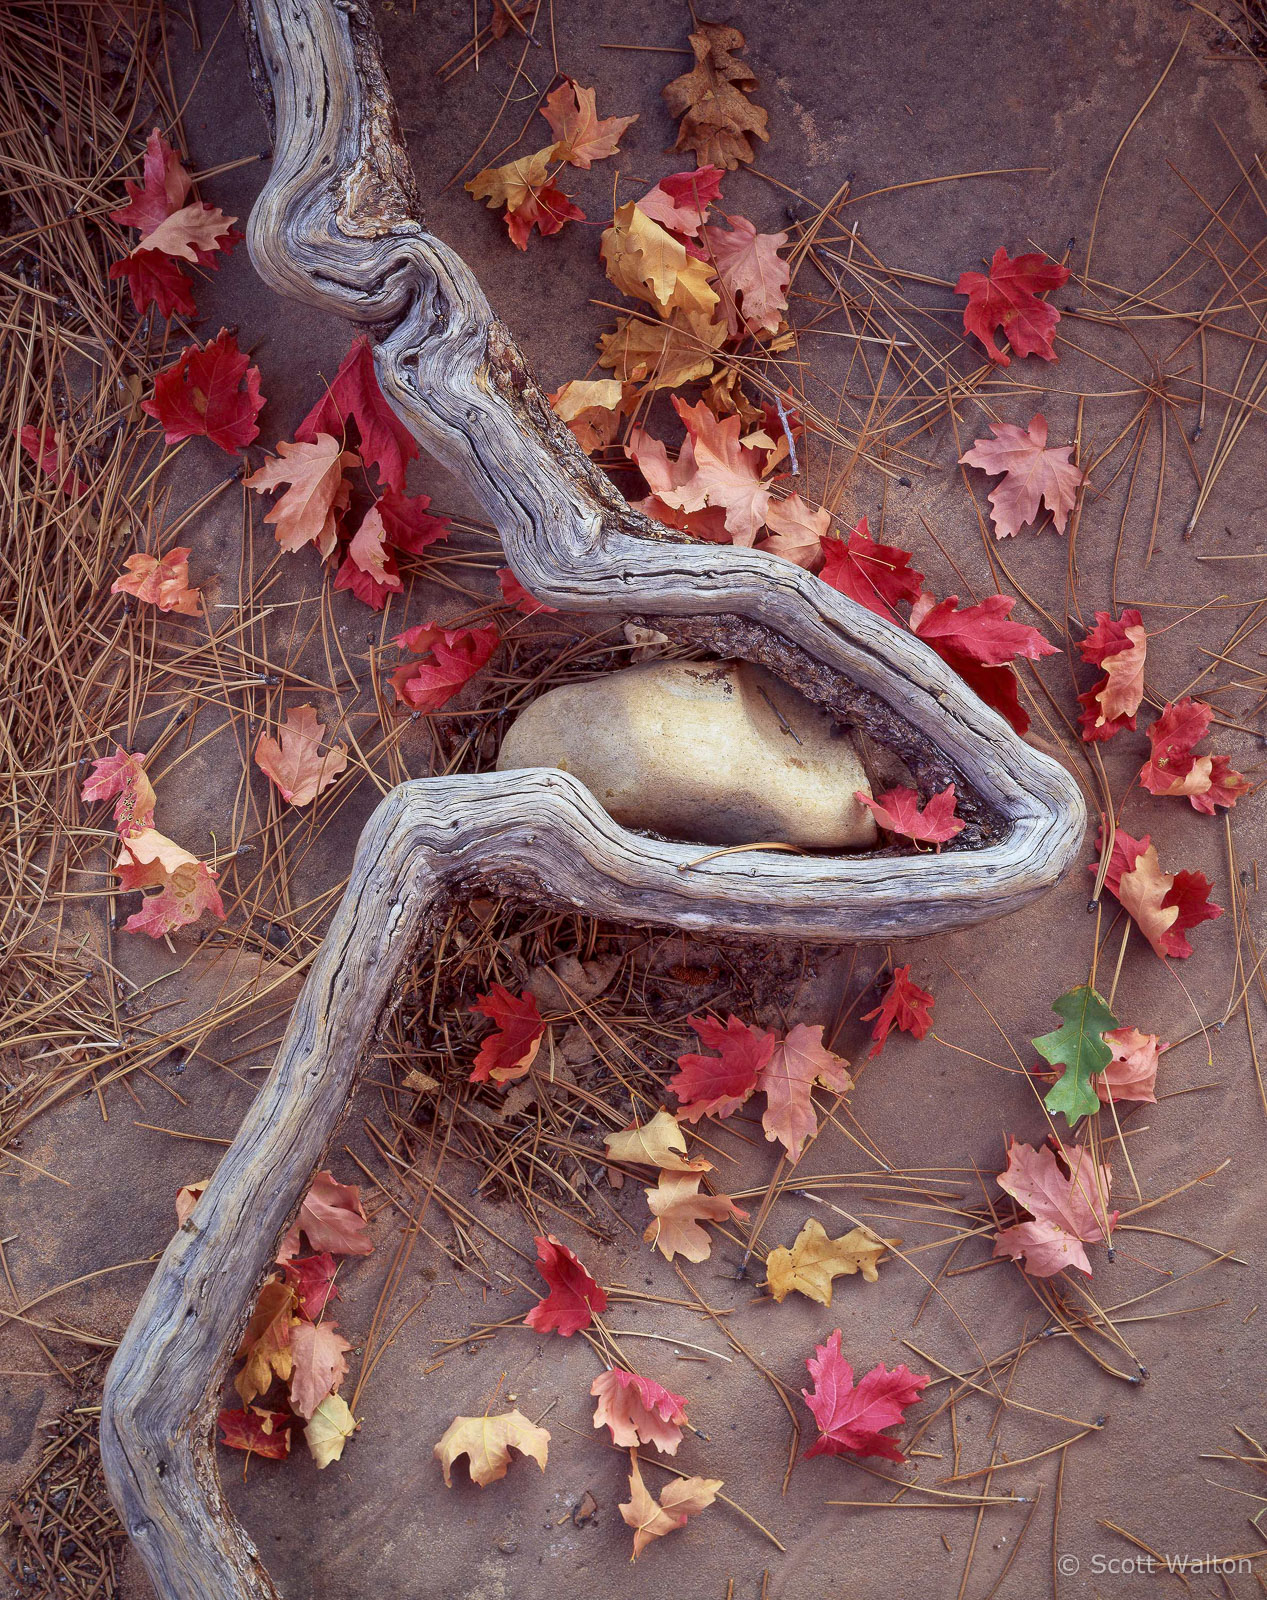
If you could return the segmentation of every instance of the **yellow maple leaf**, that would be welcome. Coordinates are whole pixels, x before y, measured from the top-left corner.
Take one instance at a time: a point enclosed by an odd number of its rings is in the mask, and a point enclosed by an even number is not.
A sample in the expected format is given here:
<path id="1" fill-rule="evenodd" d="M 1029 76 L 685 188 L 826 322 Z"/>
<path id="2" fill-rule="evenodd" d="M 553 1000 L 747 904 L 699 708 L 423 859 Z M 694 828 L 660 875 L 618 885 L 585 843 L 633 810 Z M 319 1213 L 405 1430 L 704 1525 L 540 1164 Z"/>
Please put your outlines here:
<path id="1" fill-rule="evenodd" d="M 605 1141 L 608 1154 L 613 1160 L 652 1165 L 666 1171 L 682 1173 L 698 1173 L 712 1169 L 712 1164 L 703 1158 L 687 1158 L 685 1137 L 679 1124 L 669 1111 L 662 1109 L 646 1123 L 607 1135 Z"/>
<path id="2" fill-rule="evenodd" d="M 721 299 L 709 280 L 716 274 L 710 262 L 688 255 L 684 245 L 630 201 L 617 209 L 611 226 L 602 234 L 601 253 L 609 277 L 621 292 L 654 305 L 663 317 L 675 310 L 710 317 Z"/>
<path id="3" fill-rule="evenodd" d="M 441 1463 L 446 1486 L 451 1487 L 451 1467 L 459 1455 L 467 1454 L 471 1479 L 481 1487 L 505 1477 L 513 1449 L 533 1458 L 544 1472 L 547 1460 L 550 1434 L 516 1409 L 496 1416 L 456 1417 L 434 1448 L 434 1454 Z"/>
<path id="4" fill-rule="evenodd" d="M 650 1494 L 641 1476 L 636 1452 L 630 1451 L 630 1500 L 619 1505 L 622 1518 L 634 1531 L 632 1561 L 636 1559 L 649 1543 L 683 1527 L 689 1518 L 713 1504 L 725 1481 L 694 1477 L 675 1479 L 665 1487 L 658 1500 Z"/>
<path id="5" fill-rule="evenodd" d="M 615 329 L 601 335 L 599 342 L 599 366 L 614 370 L 618 379 L 644 383 L 652 389 L 675 388 L 710 375 L 715 367 L 713 352 L 719 350 L 726 338 L 726 325 L 699 314 L 675 312 L 667 322 L 656 322 L 640 316 L 621 316 Z"/>
<path id="6" fill-rule="evenodd" d="M 359 1427 L 345 1400 L 335 1393 L 322 1400 L 305 1427 L 305 1438 L 310 1452 L 319 1470 L 340 1459 L 345 1442 Z"/>
<path id="7" fill-rule="evenodd" d="M 768 1286 L 774 1299 L 779 1303 L 793 1290 L 829 1308 L 832 1302 L 832 1283 L 837 1276 L 860 1273 L 867 1282 L 878 1280 L 878 1266 L 890 1250 L 901 1243 L 901 1239 L 885 1239 L 867 1227 L 855 1227 L 843 1236 L 831 1239 L 817 1219 L 809 1218 L 790 1248 L 780 1247 L 770 1251 L 766 1264 Z"/>

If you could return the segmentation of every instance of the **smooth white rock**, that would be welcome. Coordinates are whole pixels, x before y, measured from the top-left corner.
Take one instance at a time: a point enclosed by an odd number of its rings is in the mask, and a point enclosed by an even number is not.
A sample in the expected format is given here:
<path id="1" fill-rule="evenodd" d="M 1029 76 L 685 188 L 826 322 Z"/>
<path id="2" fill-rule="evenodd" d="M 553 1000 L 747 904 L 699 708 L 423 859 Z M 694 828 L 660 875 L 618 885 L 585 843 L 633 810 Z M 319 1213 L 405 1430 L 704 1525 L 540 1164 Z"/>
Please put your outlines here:
<path id="1" fill-rule="evenodd" d="M 856 790 L 871 791 L 855 742 L 824 712 L 763 668 L 740 662 L 656 662 L 624 669 L 587 683 L 555 687 L 525 708 L 505 734 L 497 762 L 498 770 L 548 767 L 572 772 L 619 823 L 672 837 L 722 845 L 779 841 L 807 848 L 858 849 L 873 846 L 878 835 L 872 814 L 853 797 Z"/>

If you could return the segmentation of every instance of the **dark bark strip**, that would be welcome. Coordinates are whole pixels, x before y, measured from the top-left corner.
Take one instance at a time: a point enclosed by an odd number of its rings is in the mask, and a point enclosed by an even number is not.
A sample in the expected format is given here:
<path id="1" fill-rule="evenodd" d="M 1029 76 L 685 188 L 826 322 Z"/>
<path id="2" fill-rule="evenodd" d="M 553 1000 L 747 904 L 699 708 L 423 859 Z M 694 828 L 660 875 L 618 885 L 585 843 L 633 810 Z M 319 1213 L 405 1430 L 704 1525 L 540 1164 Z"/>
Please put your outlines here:
<path id="1" fill-rule="evenodd" d="M 167 1249 L 112 1363 L 101 1412 L 102 1458 L 112 1496 L 163 1600 L 265 1600 L 278 1592 L 221 1495 L 211 1434 L 217 1394 L 258 1285 L 342 1114 L 407 958 L 446 900 L 482 878 L 602 916 L 703 931 L 840 942 L 891 939 L 944 931 L 1012 911 L 1050 887 L 1075 858 L 1086 823 L 1077 785 L 1065 770 L 1021 741 L 924 645 L 791 565 L 753 551 L 689 543 L 633 511 L 573 443 L 465 263 L 425 229 L 371 22 L 355 0 L 241 0 L 253 68 L 275 135 L 275 166 L 250 221 L 251 258 L 270 287 L 374 330 L 382 390 L 425 448 L 472 487 L 502 536 L 512 568 L 534 595 L 560 608 L 642 617 L 724 654 L 765 661 L 812 697 L 909 751 L 923 782 L 963 784 L 975 848 L 909 857 L 732 855 L 697 863 L 700 848 L 634 835 L 618 827 L 566 773 L 500 773 L 406 783 L 385 798 L 362 834 L 346 895 L 307 979 L 272 1071 L 193 1215 Z"/>

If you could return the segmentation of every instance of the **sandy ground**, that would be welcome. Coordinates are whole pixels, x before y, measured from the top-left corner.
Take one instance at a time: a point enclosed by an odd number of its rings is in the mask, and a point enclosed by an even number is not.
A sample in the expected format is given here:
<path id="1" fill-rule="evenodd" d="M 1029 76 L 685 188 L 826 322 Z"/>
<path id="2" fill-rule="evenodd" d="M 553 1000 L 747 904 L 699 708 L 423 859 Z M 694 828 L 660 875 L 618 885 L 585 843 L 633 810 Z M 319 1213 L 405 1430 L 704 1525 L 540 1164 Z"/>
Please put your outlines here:
<path id="1" fill-rule="evenodd" d="M 1263 1220 L 1257 1175 L 1267 1133 L 1242 1017 L 1164 1058 L 1161 1102 L 1131 1116 L 1129 1149 L 1143 1200 L 1220 1171 L 1135 1222 L 1164 1231 L 1122 1232 L 1113 1261 L 1095 1251 L 1094 1300 L 1166 1317 L 1122 1325 L 1135 1357 L 1095 1342 L 1113 1377 L 1067 1338 L 1051 1338 L 998 1380 L 1017 1404 L 1002 1408 L 990 1383 L 922 1439 L 921 1484 L 1041 1452 L 1100 1422 L 1076 1447 L 996 1473 L 991 1493 L 1023 1496 L 1021 1504 L 872 1510 L 827 1501 L 885 1501 L 888 1487 L 838 1459 L 800 1462 L 784 1495 L 789 1420 L 770 1384 L 691 1308 L 623 1307 L 614 1316 L 650 1374 L 689 1396 L 698 1429 L 677 1458 L 687 1469 L 726 1479 L 726 1492 L 779 1539 L 783 1552 L 726 1506 L 629 1565 L 622 1460 L 590 1427 L 591 1350 L 518 1327 L 438 1357 L 437 1342 L 527 1308 L 522 1290 L 489 1296 L 422 1242 L 398 1304 L 424 1299 L 363 1390 L 361 1433 L 336 1469 L 222 1462 L 233 1502 L 286 1596 L 544 1600 L 554 1594 L 874 1600 L 895 1595 L 1132 1596 L 1172 1590 L 1179 1579 L 1122 1569 L 1145 1550 L 1198 1558 L 1260 1551 L 1252 1501 L 1210 1486 L 1259 1487 L 1251 1469 L 1202 1459 L 1262 1427 Z M 1167 5 L 993 4 L 808 8 L 786 1 L 738 11 L 771 121 L 761 169 L 822 202 L 850 175 L 857 194 L 958 171 L 1036 169 L 885 194 L 852 212 L 870 249 L 911 271 L 951 278 L 1002 242 L 1082 259 L 1109 157 L 1178 44 L 1191 14 Z M 852 1114 L 894 1167 L 950 1169 L 974 1204 L 1010 1133 L 1037 1141 L 1044 1124 L 1009 1049 L 1050 1028 L 1049 1000 L 1085 979 L 1093 937 L 1080 870 L 1046 900 L 1005 922 L 894 952 L 937 997 L 936 1041 L 895 1040 L 862 1076 Z M 46 1118 L 22 1153 L 70 1182 L 66 1189 L 26 1170 L 6 1183 L 2 1234 L 23 1296 L 114 1262 L 145 1261 L 171 1234 L 173 1190 L 207 1171 L 218 1148 L 137 1127 L 141 1121 L 220 1141 L 231 1137 L 257 1080 L 242 1055 L 241 1025 L 138 1089 L 140 1109 L 115 1090 L 107 1123 L 91 1095 Z M 588 371 L 607 288 L 583 228 L 517 254 L 496 219 L 447 181 L 480 140 L 506 88 L 515 46 L 445 86 L 432 75 L 467 34 L 466 7 L 376 7 L 431 224 L 469 260 L 549 388 Z M 779 1308 L 734 1274 L 737 1253 L 726 1245 L 690 1277 L 743 1343 L 796 1393 L 812 1346 L 839 1325 L 854 1363 L 970 1370 L 1044 1324 L 1026 1280 L 1005 1264 L 964 1273 L 922 1308 L 941 1250 L 888 1266 L 875 1286 L 843 1280 L 831 1311 L 794 1297 Z M 1198 193 L 1220 201 L 1267 135 L 1259 68 L 1213 50 L 1214 27 L 1196 18 L 1167 81 L 1116 163 L 1099 218 L 1094 275 L 1109 283 L 1147 283 L 1209 219 Z M 1182 691 L 1233 631 L 1258 563 L 1197 563 L 1196 555 L 1261 550 L 1262 440 L 1251 426 L 1191 543 L 1181 539 L 1195 490 L 1176 461 L 1162 504 L 1155 559 L 1144 569 L 1149 515 L 1128 521 L 1116 594 L 1160 628 L 1176 605 L 1210 608 L 1154 644 L 1149 679 L 1167 697 Z M 686 58 L 603 45 L 681 45 L 686 14 L 665 0 L 602 1 L 555 17 L 563 68 L 599 88 L 600 111 L 641 114 L 625 143 L 625 170 L 650 182 L 674 166 L 659 88 Z M 347 345 L 344 326 L 272 300 L 239 252 L 202 297 L 205 331 L 236 324 L 268 375 L 264 440 L 285 437 Z M 213 0 L 199 8 L 204 54 L 179 32 L 192 158 L 204 170 L 266 148 L 234 25 Z M 1195 956 L 1173 975 L 1133 938 L 1117 986 L 1118 1015 L 1172 1040 L 1223 1014 L 1234 983 L 1235 933 L 1229 916 L 1198 931 Z M 930 470 L 888 493 L 887 532 L 914 548 L 939 593 L 960 586 L 919 523 L 923 514 L 979 593 L 993 589 L 948 430 L 929 440 Z M 503 1484 L 445 1490 L 430 1448 L 454 1413 L 483 1411 L 498 1389 L 553 1431 L 549 1470 L 520 1464 Z M 645 1213 L 635 1184 L 610 1199 L 629 1222 L 596 1239 L 558 1223 L 602 1279 L 687 1299 L 674 1271 L 638 1242 Z M 1155 834 L 1165 861 L 1204 870 L 1229 904 L 1224 824 L 1136 793 L 1126 826 Z M 0 1377 L 0 1488 L 20 1481 L 67 1393 L 44 1379 Z M 166 815 L 197 850 L 238 782 L 236 755 L 209 744 Z M 1083 606 L 1106 606 L 1125 479 L 1085 512 L 1078 547 Z M 1122 374 L 1077 355 L 1036 376 L 1056 439 L 1072 435 L 1077 391 L 1134 391 Z M 144 1282 L 144 1267 L 113 1273 L 58 1303 L 76 1326 L 117 1337 Z M 1005 551 L 1015 581 L 1063 620 L 1068 546 L 1049 534 Z M 189 531 L 200 563 L 232 598 L 243 525 L 233 492 Z M 347 1273 L 341 1325 L 366 1329 L 397 1237 L 391 1212 L 379 1213 L 379 1254 Z M 326 832 L 310 884 L 338 880 L 374 795 L 366 784 Z M 718 1139 L 734 1188 L 764 1184 L 773 1160 L 744 1121 Z M 785 192 L 745 173 L 727 181 L 727 202 L 768 228 L 784 222 Z M 1235 843 L 1256 928 L 1255 862 L 1265 847 L 1263 801 L 1253 797 L 1235 813 Z M 872 1194 L 838 1202 L 913 1246 L 937 1234 Z M 831 1128 L 806 1159 L 809 1172 L 878 1170 Z M 217 202 L 244 215 L 264 172 L 257 163 L 215 179 Z M 1103 446 L 1137 404 L 1130 392 L 1088 408 L 1088 427 Z M 224 459 L 192 448 L 181 459 L 189 502 L 224 472 Z M 146 979 L 166 970 L 167 953 L 135 939 L 117 946 L 125 972 Z M 333 611 L 349 649 L 379 635 L 370 615 L 340 596 Z M 1258 1579 L 1249 1573 L 1187 1578 L 1192 1594 L 1257 1595 Z M 459 489 L 425 462 L 413 480 L 449 511 L 473 510 Z M 764 1236 L 788 1243 L 811 1207 L 792 1197 L 775 1207 Z M 593 218 L 606 216 L 612 173 L 598 168 L 575 185 Z M 1105 752 L 1119 796 L 1144 741 L 1122 738 Z M 1219 743 L 1251 775 L 1262 757 L 1256 741 L 1224 732 Z M 7 1371 L 34 1370 L 39 1354 L 21 1332 L 8 1338 Z M 331 1162 L 352 1177 L 341 1143 L 364 1153 L 357 1106 Z M 861 479 L 846 510 L 880 515 L 875 481 Z M 506 1205 L 485 1213 L 523 1247 L 529 1234 Z M 1128 353 L 1079 325 L 1073 337 L 1118 362 Z M 1122 1207 L 1140 1203 L 1124 1164 L 1114 1163 Z M 521 83 L 504 126 L 515 132 L 531 99 Z M 138 1562 L 127 1562 L 126 1595 L 150 1592 Z M 820 368 L 829 379 L 844 357 L 824 337 Z M 1165 351 L 1169 335 L 1139 324 L 1144 349 Z M 587 1490 L 599 1509 L 583 1527 L 571 1515 Z M 974 1243 L 956 1265 L 982 1267 L 987 1251 Z M 844 1044 L 861 1059 L 866 1041 L 856 1024 Z M 209 953 L 204 984 L 225 977 Z M 974 1496 L 984 1478 L 948 1487 Z"/>

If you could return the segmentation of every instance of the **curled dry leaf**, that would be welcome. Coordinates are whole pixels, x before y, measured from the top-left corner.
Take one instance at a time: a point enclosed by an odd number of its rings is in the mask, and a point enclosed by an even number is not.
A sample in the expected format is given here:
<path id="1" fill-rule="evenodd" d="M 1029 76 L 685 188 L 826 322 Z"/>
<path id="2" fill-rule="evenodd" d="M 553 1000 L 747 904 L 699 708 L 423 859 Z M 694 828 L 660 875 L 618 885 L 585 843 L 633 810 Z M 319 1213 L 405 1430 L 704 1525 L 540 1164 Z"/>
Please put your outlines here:
<path id="1" fill-rule="evenodd" d="M 319 1470 L 340 1459 L 345 1442 L 359 1427 L 348 1406 L 341 1396 L 334 1394 L 327 1397 L 315 1410 L 305 1429 L 305 1439 L 314 1462 Z"/>
<path id="2" fill-rule="evenodd" d="M 711 1240 L 700 1223 L 747 1218 L 748 1214 L 725 1195 L 703 1195 L 699 1193 L 700 1175 L 662 1172 L 657 1187 L 645 1189 L 647 1204 L 654 1217 L 644 1233 L 644 1239 L 655 1246 L 670 1261 L 679 1253 L 694 1263 L 707 1259 L 711 1252 Z"/>
<path id="3" fill-rule="evenodd" d="M 832 1305 L 832 1286 L 836 1276 L 860 1273 L 867 1282 L 878 1282 L 878 1266 L 901 1240 L 884 1238 L 866 1226 L 856 1226 L 840 1237 L 831 1238 L 816 1219 L 808 1218 L 791 1247 L 778 1247 L 769 1252 L 766 1263 L 767 1283 L 773 1298 L 781 1303 L 793 1290 L 827 1307 Z"/>
<path id="4" fill-rule="evenodd" d="M 595 1314 L 601 1315 L 607 1308 L 607 1295 L 573 1252 L 552 1235 L 535 1238 L 539 1271 L 551 1291 L 525 1314 L 524 1323 L 541 1333 L 556 1331 L 567 1338 L 590 1325 Z"/>
<path id="5" fill-rule="evenodd" d="M 1046 360 L 1056 359 L 1052 340 L 1061 315 L 1057 309 L 1037 296 L 1062 287 L 1070 275 L 1068 269 L 1038 253 L 1027 253 L 1011 259 L 1002 245 L 995 252 L 988 273 L 966 272 L 959 277 L 955 292 L 969 297 L 964 313 L 964 333 L 978 336 L 991 360 L 1006 368 L 1011 359 L 994 344 L 994 331 L 1000 328 L 1018 356 L 1037 355 Z"/>
<path id="6" fill-rule="evenodd" d="M 637 116 L 598 118 L 596 110 L 596 91 L 581 86 L 569 78 L 548 96 L 541 111 L 556 138 L 550 157 L 588 171 L 592 162 L 616 155 L 620 137 L 637 120 Z"/>
<path id="7" fill-rule="evenodd" d="M 535 998 L 526 989 L 516 998 L 503 985 L 495 983 L 488 992 L 476 999 L 469 1009 L 493 1021 L 498 1026 L 482 1042 L 470 1076 L 472 1082 L 491 1082 L 503 1085 L 526 1075 L 539 1049 L 546 1025 L 540 1016 Z"/>
<path id="8" fill-rule="evenodd" d="M 240 349 L 235 337 L 223 328 L 217 337 L 203 347 L 187 346 L 174 363 L 156 373 L 153 399 L 143 400 L 141 409 L 163 425 L 165 443 L 174 444 L 192 437 L 204 436 L 230 454 L 240 452 L 260 434 L 255 418 L 266 403 L 260 392 L 260 371 Z"/>
<path id="9" fill-rule="evenodd" d="M 874 799 L 862 791 L 855 791 L 855 798 L 872 811 L 880 827 L 918 842 L 935 843 L 939 853 L 941 844 L 953 838 L 964 829 L 965 823 L 955 816 L 956 802 L 955 784 L 951 783 L 944 791 L 930 797 L 925 808 L 921 812 L 917 791 L 904 787 L 895 788 Z"/>
<path id="10" fill-rule="evenodd" d="M 661 92 L 671 115 L 681 118 L 675 150 L 693 150 L 699 163 L 729 170 L 754 159 L 751 136 L 768 141 L 767 113 L 747 97 L 758 84 L 748 65 L 737 57 L 747 44 L 741 30 L 719 23 L 699 22 L 688 39 L 696 60 L 693 69 L 671 81 Z"/>
<path id="11" fill-rule="evenodd" d="M 201 615 L 200 588 L 189 586 L 189 547 L 174 547 L 161 557 L 145 552 L 135 551 L 126 558 L 123 571 L 111 586 L 110 593 L 129 593 L 142 603 L 155 606 L 159 611 L 193 615 Z"/>
<path id="12" fill-rule="evenodd" d="M 349 1255 L 368 1255 L 373 1249 L 360 1199 L 358 1186 L 338 1183 L 328 1170 L 316 1172 L 294 1223 L 285 1236 L 278 1252 L 278 1263 L 286 1263 L 299 1253 L 301 1232 L 313 1251 Z"/>
<path id="13" fill-rule="evenodd" d="M 616 441 L 622 418 L 631 412 L 636 402 L 634 386 L 614 378 L 569 381 L 549 397 L 554 414 L 567 425 L 587 455 Z"/>
<path id="14" fill-rule="evenodd" d="M 1206 703 L 1186 698 L 1167 706 L 1147 731 L 1151 749 L 1150 759 L 1143 765 L 1138 780 L 1152 795 L 1187 797 L 1194 810 L 1213 816 L 1217 806 L 1230 808 L 1253 787 L 1240 773 L 1231 769 L 1227 756 L 1196 755 L 1194 746 L 1207 734 L 1214 710 Z"/>
<path id="15" fill-rule="evenodd" d="M 1105 741 L 1123 729 L 1134 730 L 1139 706 L 1142 700 L 1148 636 L 1138 610 L 1127 608 L 1117 620 L 1105 612 L 1096 612 L 1096 624 L 1081 643 L 1080 650 L 1083 661 L 1103 667 L 1103 676 L 1092 688 L 1078 696 L 1083 709 L 1081 714 L 1082 736 L 1087 743 Z"/>
<path id="16" fill-rule="evenodd" d="M 275 1376 L 284 1382 L 289 1380 L 294 1369 L 294 1353 L 292 1347 L 292 1330 L 295 1296 L 290 1286 L 274 1275 L 263 1284 L 255 1308 L 236 1352 L 236 1358 L 244 1363 L 233 1382 L 244 1405 L 267 1393 Z"/>
<path id="17" fill-rule="evenodd" d="M 1187 958 L 1193 953 L 1186 931 L 1223 914 L 1223 908 L 1208 901 L 1211 885 L 1204 875 L 1184 869 L 1172 874 L 1161 869 L 1156 849 L 1147 834 L 1137 840 L 1118 827 L 1104 884 L 1129 912 L 1159 957 Z"/>
<path id="18" fill-rule="evenodd" d="M 807 1456 L 848 1454 L 860 1457 L 877 1456 L 900 1463 L 906 1458 L 895 1442 L 880 1430 L 903 1422 L 905 1409 L 917 1401 L 930 1378 L 913 1374 L 903 1364 L 888 1372 L 880 1363 L 854 1385 L 852 1368 L 841 1352 L 842 1332 L 838 1328 L 805 1364 L 814 1382 L 813 1390 L 801 1392 L 819 1428 L 819 1437 L 806 1452 Z"/>
<path id="19" fill-rule="evenodd" d="M 623 1447 L 652 1446 L 666 1454 L 675 1454 L 682 1439 L 682 1425 L 688 1423 L 685 1397 L 674 1394 L 655 1381 L 617 1367 L 606 1370 L 594 1379 L 590 1393 L 598 1400 L 593 1421 L 595 1427 L 608 1426 L 614 1443 Z"/>
<path id="20" fill-rule="evenodd" d="M 318 749 L 326 734 L 326 725 L 318 721 L 313 705 L 291 707 L 279 731 L 279 740 L 261 732 L 254 751 L 255 764 L 272 780 L 286 802 L 298 806 L 307 805 L 334 782 L 347 766 L 346 745 L 339 743 L 331 746 L 323 756 Z"/>
<path id="21" fill-rule="evenodd" d="M 622 1518 L 633 1531 L 633 1549 L 631 1560 L 636 1560 L 649 1543 L 683 1527 L 690 1518 L 713 1504 L 724 1482 L 700 1477 L 676 1478 L 666 1485 L 658 1500 L 650 1494 L 641 1476 L 637 1454 L 631 1450 L 629 1479 L 630 1500 L 619 1505 Z"/>
<path id="22" fill-rule="evenodd" d="M 603 233 L 599 250 L 609 279 L 624 294 L 651 304 L 662 318 L 675 311 L 710 319 L 721 298 L 712 284 L 714 269 L 708 261 L 690 253 L 682 242 L 640 210 L 636 202 L 630 201 L 617 208 L 611 225 Z"/>
<path id="23" fill-rule="evenodd" d="M 1063 533 L 1085 475 L 1070 460 L 1072 446 L 1047 448 L 1048 424 L 1041 412 L 1034 416 L 1027 430 L 1009 423 L 992 423 L 993 440 L 976 439 L 972 448 L 959 458 L 960 464 L 973 465 L 992 475 L 1003 474 L 1003 480 L 988 494 L 996 538 L 1016 536 L 1022 526 L 1037 521 L 1041 503 L 1051 514 L 1055 531 Z"/>
<path id="24" fill-rule="evenodd" d="M 117 831 L 122 838 L 153 827 L 156 794 L 144 769 L 147 752 L 127 752 L 118 746 L 113 756 L 97 758 L 81 790 L 81 799 L 86 803 L 115 798 L 114 817 Z"/>
<path id="25" fill-rule="evenodd" d="M 712 1170 L 712 1164 L 704 1158 L 687 1158 L 685 1137 L 677 1120 L 668 1110 L 661 1109 L 646 1123 L 606 1135 L 605 1142 L 608 1155 L 612 1160 L 651 1165 L 664 1171 L 694 1173 Z"/>
<path id="26" fill-rule="evenodd" d="M 240 1410 L 226 1409 L 220 1411 L 217 1419 L 221 1432 L 220 1442 L 225 1446 L 276 1460 L 286 1459 L 290 1452 L 291 1428 L 294 1420 L 290 1413 L 249 1406 Z"/>
<path id="27" fill-rule="evenodd" d="M 1010 1140 L 1007 1169 L 998 1177 L 998 1184 L 1030 1214 L 1031 1219 L 997 1231 L 994 1256 L 1007 1256 L 1023 1262 L 1024 1270 L 1032 1276 L 1049 1277 L 1067 1268 L 1076 1268 L 1090 1277 L 1092 1271 L 1084 1245 L 1105 1240 L 1119 1213 L 1107 1211 L 1111 1180 L 1109 1168 L 1100 1164 L 1086 1147 L 1058 1145 L 1054 1152 L 1049 1142 L 1037 1148 Z"/>
<path id="28" fill-rule="evenodd" d="M 543 1472 L 546 1467 L 550 1434 L 516 1409 L 508 1413 L 492 1416 L 456 1417 L 435 1446 L 433 1453 L 441 1463 L 446 1486 L 451 1487 L 451 1468 L 459 1456 L 467 1454 L 470 1477 L 481 1488 L 504 1477 L 510 1464 L 513 1450 L 536 1461 Z"/>
<path id="29" fill-rule="evenodd" d="M 616 328 L 599 336 L 599 366 L 613 370 L 619 381 L 640 383 L 651 389 L 675 389 L 693 381 L 708 378 L 715 369 L 715 354 L 726 341 L 726 325 L 702 314 L 676 311 L 663 323 L 639 314 L 618 317 Z"/>
<path id="30" fill-rule="evenodd" d="M 361 463 L 356 453 L 344 449 L 339 440 L 329 433 L 319 433 L 313 441 L 278 442 L 278 456 L 269 459 L 244 482 L 258 493 L 289 485 L 263 519 L 275 528 L 276 541 L 284 551 L 295 552 L 311 541 L 325 558 L 332 554 L 337 540 L 339 515 L 348 508 L 352 488 L 345 473 Z"/>
<path id="31" fill-rule="evenodd" d="M 879 1006 L 862 1016 L 863 1021 L 876 1020 L 871 1036 L 875 1042 L 868 1054 L 873 1058 L 880 1053 L 893 1027 L 912 1034 L 917 1040 L 923 1040 L 931 1026 L 934 997 L 910 979 L 910 964 L 894 969 L 890 984 Z"/>

